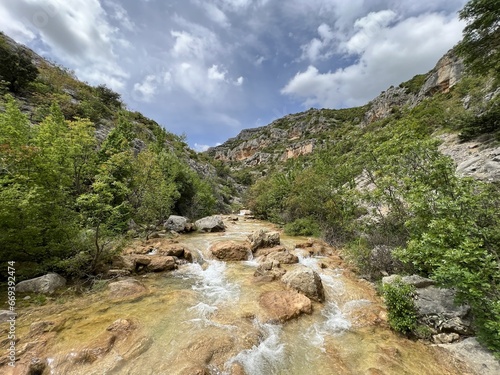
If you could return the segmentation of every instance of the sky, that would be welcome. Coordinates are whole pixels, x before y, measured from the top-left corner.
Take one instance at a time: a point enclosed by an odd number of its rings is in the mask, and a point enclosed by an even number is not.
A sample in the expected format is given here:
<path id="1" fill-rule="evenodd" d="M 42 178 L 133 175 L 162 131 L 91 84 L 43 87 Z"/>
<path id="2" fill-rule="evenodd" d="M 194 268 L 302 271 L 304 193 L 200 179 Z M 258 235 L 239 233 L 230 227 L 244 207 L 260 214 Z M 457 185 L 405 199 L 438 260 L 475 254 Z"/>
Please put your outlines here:
<path id="1" fill-rule="evenodd" d="M 464 23 L 458 19 L 458 12 L 465 4 L 466 0 L 143 0 L 0 0 L 0 30 L 44 57 L 74 71 L 78 78 L 93 85 L 104 84 L 120 94 L 128 109 L 141 112 L 175 134 L 185 135 L 190 146 L 199 152 L 237 135 L 243 129 L 266 125 L 279 117 L 313 108 L 346 108 L 365 104 L 386 89 L 432 69 L 440 57 L 461 39 Z"/>

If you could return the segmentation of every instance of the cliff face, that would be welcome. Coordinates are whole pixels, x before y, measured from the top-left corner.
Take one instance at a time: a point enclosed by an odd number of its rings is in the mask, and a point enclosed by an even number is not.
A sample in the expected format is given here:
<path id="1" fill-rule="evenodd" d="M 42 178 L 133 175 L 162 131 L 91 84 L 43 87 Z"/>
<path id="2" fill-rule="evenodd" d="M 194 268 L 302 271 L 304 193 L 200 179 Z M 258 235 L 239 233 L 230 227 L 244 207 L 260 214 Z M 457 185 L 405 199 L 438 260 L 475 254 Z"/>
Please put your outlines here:
<path id="1" fill-rule="evenodd" d="M 434 69 L 425 75 L 417 76 L 413 79 L 396 87 L 392 86 L 363 107 L 335 111 L 327 109 L 311 109 L 305 112 L 289 115 L 274 121 L 269 125 L 257 128 L 244 130 L 235 137 L 230 139 L 221 145 L 207 150 L 208 154 L 215 159 L 230 163 L 235 168 L 253 167 L 262 164 L 271 163 L 309 154 L 321 147 L 328 139 L 327 132 L 335 128 L 338 123 L 348 121 L 354 125 L 365 126 L 371 123 L 385 118 L 391 115 L 400 108 L 407 106 L 414 107 L 427 97 L 443 92 L 448 92 L 461 78 L 464 70 L 462 61 L 451 50 L 439 60 Z"/>

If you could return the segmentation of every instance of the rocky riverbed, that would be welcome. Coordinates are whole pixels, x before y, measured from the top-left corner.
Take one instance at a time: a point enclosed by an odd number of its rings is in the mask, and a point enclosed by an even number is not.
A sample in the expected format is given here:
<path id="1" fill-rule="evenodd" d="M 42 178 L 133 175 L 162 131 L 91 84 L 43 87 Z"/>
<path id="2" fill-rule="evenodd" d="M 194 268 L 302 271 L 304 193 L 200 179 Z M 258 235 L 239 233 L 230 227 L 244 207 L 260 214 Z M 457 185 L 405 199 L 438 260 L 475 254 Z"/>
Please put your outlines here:
<path id="1" fill-rule="evenodd" d="M 338 250 L 318 241 L 284 236 L 267 223 L 249 219 L 228 217 L 224 220 L 226 228 L 224 232 L 184 234 L 175 239 L 157 239 L 132 244 L 116 262 L 110 280 L 100 282 L 100 288 L 80 296 L 61 298 L 69 294 L 63 290 L 43 306 L 30 306 L 17 310 L 17 360 L 15 368 L 8 366 L 7 350 L 8 340 L 1 340 L 0 374 L 85 374 L 246 375 L 415 374 L 487 374 L 473 369 L 446 349 L 408 340 L 392 332 L 388 327 L 384 305 L 371 284 L 357 277 L 344 262 Z M 7 338 L 8 324 L 1 323 L 2 337 Z"/>

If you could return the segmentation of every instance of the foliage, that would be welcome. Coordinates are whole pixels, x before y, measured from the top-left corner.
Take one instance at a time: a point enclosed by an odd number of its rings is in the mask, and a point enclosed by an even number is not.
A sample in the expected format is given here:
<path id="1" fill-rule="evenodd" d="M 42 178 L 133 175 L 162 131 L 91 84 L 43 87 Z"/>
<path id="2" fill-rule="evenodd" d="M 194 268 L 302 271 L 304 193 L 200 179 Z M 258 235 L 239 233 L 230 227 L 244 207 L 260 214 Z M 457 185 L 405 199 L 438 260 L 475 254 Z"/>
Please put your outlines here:
<path id="1" fill-rule="evenodd" d="M 418 74 L 420 75 L 416 75 L 411 79 L 407 81 L 400 84 L 399 86 L 403 88 L 406 88 L 408 93 L 414 94 L 418 94 L 424 83 L 427 76 L 426 74 Z"/>
<path id="2" fill-rule="evenodd" d="M 319 236 L 321 231 L 317 222 L 310 218 L 301 218 L 294 221 L 285 225 L 284 230 L 286 234 L 296 236 Z"/>
<path id="3" fill-rule="evenodd" d="M 31 61 L 30 57 L 21 49 L 16 49 L 8 45 L 4 38 L 0 34 L 0 81 L 4 80 L 7 82 L 7 86 L 10 91 L 17 93 L 25 89 L 29 83 L 36 79 L 38 74 L 38 70 L 34 64 Z"/>
<path id="4" fill-rule="evenodd" d="M 383 285 L 382 291 L 388 310 L 388 321 L 391 328 L 400 333 L 407 334 L 411 332 L 417 328 L 417 321 L 416 308 L 413 299 L 415 288 L 411 285 L 405 283 L 399 278 L 394 282 Z"/>
<path id="5" fill-rule="evenodd" d="M 466 21 L 466 27 L 464 28 L 462 41 L 457 45 L 457 52 L 463 56 L 466 64 L 472 71 L 478 74 L 486 74 L 493 72 L 496 78 L 500 78 L 500 4 L 498 1 L 486 0 L 470 0 L 459 13 L 461 19 Z"/>

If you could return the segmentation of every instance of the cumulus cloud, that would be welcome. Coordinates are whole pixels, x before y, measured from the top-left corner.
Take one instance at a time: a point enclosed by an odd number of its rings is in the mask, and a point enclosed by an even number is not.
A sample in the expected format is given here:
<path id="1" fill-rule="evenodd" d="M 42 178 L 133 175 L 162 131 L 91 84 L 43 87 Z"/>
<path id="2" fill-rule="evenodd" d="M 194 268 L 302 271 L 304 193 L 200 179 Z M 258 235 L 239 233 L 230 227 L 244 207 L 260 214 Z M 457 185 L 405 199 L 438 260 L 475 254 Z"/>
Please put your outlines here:
<path id="1" fill-rule="evenodd" d="M 155 75 L 149 75 L 144 78 L 143 82 L 134 83 L 134 94 L 136 95 L 136 99 L 142 101 L 148 102 L 152 100 L 157 92 L 157 87 L 159 80 Z"/>
<path id="2" fill-rule="evenodd" d="M 325 107 L 340 107 L 360 105 L 375 97 L 382 89 L 409 79 L 415 74 L 424 73 L 432 68 L 439 58 L 455 43 L 460 39 L 463 24 L 455 18 L 450 19 L 440 14 L 426 14 L 397 21 L 397 16 L 392 10 L 371 13 L 355 21 L 355 34 L 340 44 L 336 53 L 346 53 L 355 57 L 356 62 L 348 66 L 332 71 L 322 73 L 312 64 L 304 71 L 298 72 L 281 90 L 282 94 L 289 95 L 304 100 L 303 106 L 319 105 Z"/>
<path id="3" fill-rule="evenodd" d="M 334 34 L 331 29 L 327 24 L 323 23 L 318 27 L 317 31 L 320 38 L 313 38 L 310 42 L 306 44 L 301 46 L 302 52 L 301 59 L 307 59 L 311 62 L 314 62 L 320 59 L 326 59 L 332 56 L 332 52 L 330 48 L 332 43 L 334 39 Z"/>
<path id="4" fill-rule="evenodd" d="M 116 61 L 117 57 L 114 51 L 114 46 L 117 42 L 123 46 L 128 44 L 124 40 L 120 43 L 121 37 L 117 34 L 117 30 L 108 23 L 106 13 L 98 0 L 17 0 L 0 5 L 1 12 L 8 15 L 7 19 L 16 19 L 21 20 L 25 28 L 25 35 L 34 37 L 39 36 L 41 40 L 58 58 L 72 66 L 76 66 L 75 72 L 83 79 L 92 81 L 98 77 L 114 89 L 121 89 L 124 84 L 124 79 L 128 76 Z"/>

